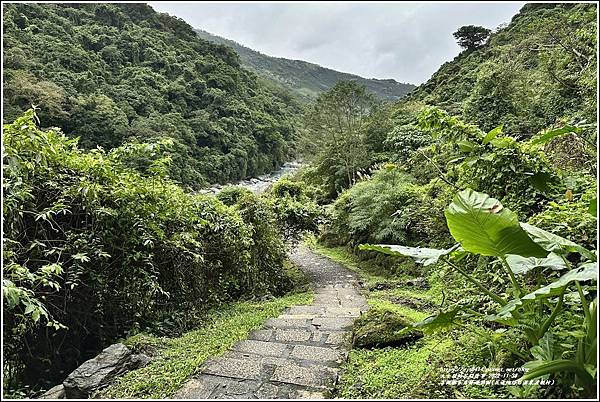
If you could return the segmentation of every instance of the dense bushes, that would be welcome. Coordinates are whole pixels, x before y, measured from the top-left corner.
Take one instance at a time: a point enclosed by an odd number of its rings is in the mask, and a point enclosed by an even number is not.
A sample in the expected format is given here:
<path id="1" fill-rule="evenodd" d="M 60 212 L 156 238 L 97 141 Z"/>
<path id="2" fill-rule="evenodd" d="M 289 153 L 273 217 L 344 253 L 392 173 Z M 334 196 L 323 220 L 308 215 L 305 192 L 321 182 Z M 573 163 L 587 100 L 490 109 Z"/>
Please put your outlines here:
<path id="1" fill-rule="evenodd" d="M 361 147 L 360 154 L 367 167 L 384 166 L 374 173 L 365 168 L 358 180 L 348 180 L 346 188 L 333 202 L 331 220 L 320 239 L 328 244 L 344 246 L 395 279 L 378 285 L 382 289 L 396 289 L 398 280 L 407 276 L 426 276 L 433 289 L 440 289 L 440 313 L 417 324 L 422 329 L 446 330 L 457 323 L 471 331 L 474 339 L 507 356 L 497 363 L 483 357 L 484 364 L 506 367 L 523 366 L 531 370 L 523 379 L 552 378 L 555 386 L 509 388 L 494 386 L 488 390 L 499 395 L 509 392 L 522 397 L 593 397 L 596 380 L 596 342 L 595 301 L 597 273 L 596 164 L 596 67 L 596 7 L 581 5 L 526 5 L 508 27 L 498 29 L 483 47 L 465 52 L 443 67 L 406 99 L 391 107 L 377 131 L 362 130 L 361 144 L 383 144 L 379 147 Z M 308 180 L 321 185 L 339 179 L 342 169 L 323 168 L 332 151 L 314 158 L 319 164 L 307 173 Z M 384 262 L 373 251 L 383 251 L 394 256 Z M 425 267 L 416 267 L 405 258 L 412 257 Z M 388 362 L 379 368 L 382 373 L 394 366 Z M 387 243 L 391 245 L 364 246 L 360 243 Z M 365 122 L 377 115 L 371 111 Z"/>
<path id="2" fill-rule="evenodd" d="M 552 164 L 543 151 L 547 145 L 567 135 L 579 136 L 584 130 L 576 126 L 551 127 L 526 140 L 518 140 L 504 134 L 501 126 L 485 132 L 437 108 L 426 108 L 419 114 L 418 127 L 427 139 L 419 149 L 397 148 L 392 160 L 405 161 L 400 167 L 390 164 L 344 191 L 333 204 L 332 219 L 321 239 L 329 244 L 344 245 L 390 274 L 427 276 L 431 282 L 443 287 L 442 305 L 447 305 L 440 313 L 415 325 L 421 329 L 444 330 L 459 324 L 470 330 L 478 339 L 485 337 L 491 346 L 505 351 L 510 358 L 502 363 L 503 367 L 523 366 L 529 369 L 523 380 L 552 377 L 557 383 L 547 391 L 559 397 L 592 396 L 596 381 L 594 352 L 596 340 L 595 305 L 596 256 L 597 220 L 591 212 L 595 202 L 596 182 L 587 172 L 589 164 L 576 164 L 587 167 L 585 171 L 563 170 Z M 522 390 L 522 395 L 529 397 L 541 395 L 542 389 L 533 387 Z M 382 251 L 394 257 L 387 261 L 381 261 L 372 251 Z M 405 257 L 412 257 L 425 267 L 416 269 Z M 498 200 L 472 190 L 499 194 Z M 494 335 L 487 334 L 489 327 L 498 330 Z M 374 247 L 363 243 L 380 243 Z M 560 364 L 561 372 L 554 370 Z"/>
<path id="3" fill-rule="evenodd" d="M 68 138 L 57 129 L 43 131 L 36 127 L 36 114 L 31 110 L 11 124 L 4 127 L 3 142 L 5 149 L 4 200 L 4 340 L 5 384 L 10 387 L 17 379 L 28 385 L 47 386 L 61 380 L 79 363 L 89 358 L 108 342 L 131 331 L 162 326 L 156 323 L 168 315 L 197 314 L 218 303 L 238 298 L 286 291 L 292 286 L 282 267 L 285 251 L 271 201 L 247 193 L 230 207 L 211 196 L 188 194 L 161 174 L 169 162 L 155 146 L 140 144 L 119 148 L 109 153 L 101 150 L 85 151 L 78 149 L 76 140 Z M 124 161 L 144 161 L 143 174 L 126 166 Z M 155 157 L 141 158 L 144 149 L 151 150 Z"/>
<path id="4" fill-rule="evenodd" d="M 94 148 L 98 145 L 110 149 L 134 138 L 143 143 L 166 137 L 174 140 L 170 177 L 197 189 L 207 182 L 226 182 L 272 171 L 287 160 L 293 152 L 296 129 L 295 115 L 300 109 L 293 99 L 280 91 L 276 93 L 263 85 L 255 75 L 241 68 L 237 56 L 230 48 L 200 39 L 189 25 L 177 18 L 155 12 L 146 4 L 8 4 L 4 9 L 4 119 L 11 121 L 33 105 L 38 106 L 42 127 L 62 127 L 68 135 L 79 135 L 81 147 Z"/>
<path id="5" fill-rule="evenodd" d="M 294 243 L 301 239 L 302 235 L 308 232 L 317 232 L 325 216 L 323 208 L 317 205 L 314 200 L 315 196 L 313 189 L 302 181 L 293 181 L 284 177 L 274 184 L 269 194 L 269 203 L 275 214 L 277 224 L 280 228 L 280 232 L 284 240 L 289 243 Z"/>

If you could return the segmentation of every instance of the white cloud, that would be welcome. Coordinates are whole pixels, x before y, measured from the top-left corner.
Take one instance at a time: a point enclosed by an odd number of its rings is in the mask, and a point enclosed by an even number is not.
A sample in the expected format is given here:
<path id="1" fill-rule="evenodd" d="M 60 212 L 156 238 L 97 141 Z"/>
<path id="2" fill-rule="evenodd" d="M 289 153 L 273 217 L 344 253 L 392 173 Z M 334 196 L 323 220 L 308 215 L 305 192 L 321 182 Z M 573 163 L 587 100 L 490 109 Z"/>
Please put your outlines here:
<path id="1" fill-rule="evenodd" d="M 472 24 L 485 26 L 492 29 L 508 21 L 525 3 L 276 3 L 170 3 L 150 2 L 155 10 L 180 17 L 194 27 L 230 39 L 268 55 L 308 61 L 341 71 L 348 72 L 371 78 L 392 78 L 404 82 L 420 83 L 426 81 L 439 66 L 455 57 L 460 51 L 451 34 L 460 26 Z"/>

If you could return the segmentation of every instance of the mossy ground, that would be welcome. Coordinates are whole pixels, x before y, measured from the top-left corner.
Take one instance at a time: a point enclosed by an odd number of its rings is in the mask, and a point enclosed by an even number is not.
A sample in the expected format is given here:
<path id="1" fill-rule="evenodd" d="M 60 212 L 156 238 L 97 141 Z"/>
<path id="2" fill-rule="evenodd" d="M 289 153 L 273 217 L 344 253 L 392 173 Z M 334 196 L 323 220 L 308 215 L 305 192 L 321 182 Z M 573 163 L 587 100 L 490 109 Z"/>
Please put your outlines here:
<path id="1" fill-rule="evenodd" d="M 95 395 L 96 398 L 117 398 L 121 399 L 146 398 L 158 399 L 171 397 L 187 378 L 197 372 L 200 366 L 207 358 L 223 354 L 236 342 L 246 338 L 251 331 L 260 327 L 266 319 L 280 315 L 285 308 L 296 305 L 308 304 L 312 303 L 312 293 L 304 292 L 293 294 L 263 302 L 241 302 L 217 309 L 210 313 L 201 327 L 176 338 L 158 337 L 146 334 L 138 334 L 123 341 L 133 349 L 154 355 L 151 363 L 146 367 L 130 372 L 117 380 L 114 384 Z"/>
<path id="2" fill-rule="evenodd" d="M 334 397 L 349 399 L 403 399 L 426 398 L 506 398 L 511 396 L 506 389 L 481 386 L 449 386 L 441 384 L 444 369 L 453 367 L 494 366 L 496 351 L 489 349 L 486 340 L 460 327 L 443 333 L 427 334 L 422 338 L 402 346 L 366 349 L 356 347 L 351 350 Z M 371 263 L 362 261 L 343 247 L 329 248 L 309 239 L 308 246 L 317 252 L 346 265 L 360 275 L 369 304 L 372 309 L 394 312 L 404 319 L 414 322 L 420 321 L 438 312 L 443 299 L 444 282 L 433 272 L 425 273 L 430 286 L 426 289 L 403 285 L 410 276 L 400 273 L 390 274 Z"/>

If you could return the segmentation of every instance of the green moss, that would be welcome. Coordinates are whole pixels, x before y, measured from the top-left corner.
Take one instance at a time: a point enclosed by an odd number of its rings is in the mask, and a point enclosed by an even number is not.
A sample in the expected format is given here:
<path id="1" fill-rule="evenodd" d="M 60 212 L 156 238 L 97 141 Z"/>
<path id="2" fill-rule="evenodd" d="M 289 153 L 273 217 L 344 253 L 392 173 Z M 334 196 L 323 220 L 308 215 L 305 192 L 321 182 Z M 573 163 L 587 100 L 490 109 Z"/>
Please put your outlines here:
<path id="1" fill-rule="evenodd" d="M 362 342 L 356 343 L 350 354 L 334 396 L 340 398 L 380 399 L 449 398 L 511 398 L 506 389 L 480 386 L 446 386 L 440 384 L 444 367 L 502 366 L 496 351 L 491 350 L 484 339 L 464 330 L 456 330 L 426 336 L 409 345 L 372 349 L 358 348 Z M 308 243 L 313 250 L 345 265 L 359 274 L 368 285 L 367 301 L 371 309 L 355 323 L 355 340 L 365 333 L 363 344 L 367 341 L 374 346 L 389 343 L 397 345 L 393 338 L 400 335 L 396 328 L 409 322 L 419 322 L 436 313 L 443 300 L 443 291 L 446 286 L 447 274 L 443 269 L 435 268 L 427 272 L 428 290 L 405 285 L 408 276 L 387 274 L 352 254 L 344 247 L 327 248 L 312 239 Z"/>
<path id="2" fill-rule="evenodd" d="M 423 336 L 421 332 L 416 330 L 411 330 L 412 321 L 396 311 L 392 308 L 373 307 L 355 321 L 353 331 L 353 347 L 358 348 L 369 348 L 389 346 L 399 346 L 408 344 Z"/>
<path id="3" fill-rule="evenodd" d="M 403 305 L 398 305 L 387 300 L 372 298 L 368 298 L 368 304 L 374 309 L 391 311 L 396 314 L 403 317 L 408 321 L 412 323 L 421 321 L 425 319 L 431 315 L 430 313 L 422 311 L 412 309 Z"/>
<path id="4" fill-rule="evenodd" d="M 454 345 L 451 339 L 441 340 L 430 338 L 421 340 L 414 345 L 407 348 L 389 348 L 369 350 L 355 350 L 351 351 L 348 364 L 339 384 L 338 398 L 373 398 L 384 399 L 428 397 L 422 394 L 421 384 L 431 370 L 430 359 L 447 351 Z"/>
<path id="5" fill-rule="evenodd" d="M 444 367 L 491 366 L 489 353 L 482 349 L 485 345 L 484 341 L 467 332 L 454 331 L 450 333 L 439 334 L 424 337 L 408 347 L 391 347 L 380 349 L 355 349 L 350 352 L 348 363 L 338 385 L 336 397 L 351 399 L 437 399 L 510 398 L 508 391 L 502 387 L 482 386 L 449 386 L 441 384 Z"/>
<path id="6" fill-rule="evenodd" d="M 266 319 L 278 316 L 286 307 L 312 303 L 311 293 L 299 293 L 264 302 L 243 302 L 232 304 L 226 308 L 213 311 L 207 319 L 206 324 L 177 338 L 156 337 L 144 334 L 135 335 L 123 342 L 136 350 L 152 350 L 155 356 L 148 366 L 131 372 L 121 377 L 113 384 L 96 395 L 97 398 L 149 398 L 158 399 L 170 397 L 188 377 L 196 373 L 200 366 L 207 358 L 220 355 L 230 348 L 236 342 L 246 338 L 250 331 L 260 327 Z"/>

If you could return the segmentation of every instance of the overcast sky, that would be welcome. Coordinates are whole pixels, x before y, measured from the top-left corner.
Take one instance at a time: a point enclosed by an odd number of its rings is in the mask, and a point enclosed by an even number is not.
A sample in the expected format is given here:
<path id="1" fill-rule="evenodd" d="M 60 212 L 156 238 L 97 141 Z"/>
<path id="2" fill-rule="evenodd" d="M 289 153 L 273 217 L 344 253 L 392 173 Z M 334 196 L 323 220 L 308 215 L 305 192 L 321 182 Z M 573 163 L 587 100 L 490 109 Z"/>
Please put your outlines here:
<path id="1" fill-rule="evenodd" d="M 192 26 L 232 40 L 268 55 L 308 61 L 337 70 L 356 74 L 368 78 L 393 78 L 398 81 L 418 84 L 427 80 L 444 62 L 452 60 L 460 51 L 451 34 L 462 25 L 480 25 L 493 29 L 503 23 L 508 23 L 513 15 L 523 6 L 524 2 L 479 3 L 246 3 L 172 3 L 150 2 L 155 10 L 180 17 Z"/>

